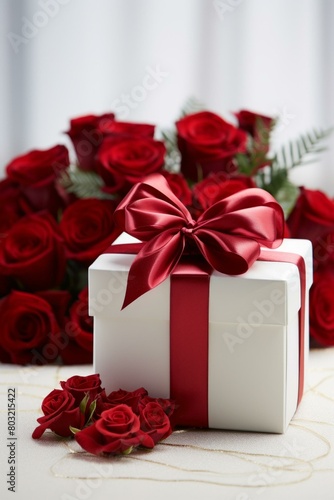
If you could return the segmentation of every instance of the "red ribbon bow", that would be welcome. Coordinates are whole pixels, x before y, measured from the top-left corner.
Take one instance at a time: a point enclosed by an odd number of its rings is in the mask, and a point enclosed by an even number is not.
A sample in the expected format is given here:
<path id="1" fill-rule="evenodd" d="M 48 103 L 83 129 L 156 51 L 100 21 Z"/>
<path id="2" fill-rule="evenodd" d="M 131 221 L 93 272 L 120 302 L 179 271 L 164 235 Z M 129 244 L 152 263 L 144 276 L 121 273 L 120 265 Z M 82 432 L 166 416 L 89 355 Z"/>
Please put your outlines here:
<path id="1" fill-rule="evenodd" d="M 130 269 L 126 293 L 123 308 L 143 294 L 163 282 L 174 270 L 182 255 L 188 252 L 201 254 L 211 267 L 222 273 L 233 275 L 241 274 L 247 271 L 260 255 L 260 245 L 275 249 L 282 243 L 284 232 L 284 215 L 281 207 L 269 193 L 259 188 L 250 188 L 232 195 L 216 203 L 205 211 L 196 221 L 192 219 L 191 214 L 170 189 L 166 180 L 161 174 L 153 174 L 143 182 L 135 185 L 118 206 L 115 212 L 115 220 L 121 229 L 144 243 Z"/>

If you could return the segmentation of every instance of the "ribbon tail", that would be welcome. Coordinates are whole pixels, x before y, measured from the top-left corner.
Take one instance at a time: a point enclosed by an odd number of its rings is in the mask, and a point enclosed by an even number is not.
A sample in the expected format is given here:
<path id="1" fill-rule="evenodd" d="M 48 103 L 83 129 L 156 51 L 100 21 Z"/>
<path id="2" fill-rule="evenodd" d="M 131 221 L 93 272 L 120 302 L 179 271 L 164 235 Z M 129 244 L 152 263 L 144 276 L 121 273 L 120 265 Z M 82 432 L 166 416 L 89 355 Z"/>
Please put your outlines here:
<path id="1" fill-rule="evenodd" d="M 184 239 L 180 233 L 172 235 L 164 233 L 160 234 L 144 245 L 137 255 L 130 268 L 125 296 L 122 308 L 123 309 L 148 291 L 154 288 L 164 281 L 173 271 L 180 259 L 184 249 Z"/>

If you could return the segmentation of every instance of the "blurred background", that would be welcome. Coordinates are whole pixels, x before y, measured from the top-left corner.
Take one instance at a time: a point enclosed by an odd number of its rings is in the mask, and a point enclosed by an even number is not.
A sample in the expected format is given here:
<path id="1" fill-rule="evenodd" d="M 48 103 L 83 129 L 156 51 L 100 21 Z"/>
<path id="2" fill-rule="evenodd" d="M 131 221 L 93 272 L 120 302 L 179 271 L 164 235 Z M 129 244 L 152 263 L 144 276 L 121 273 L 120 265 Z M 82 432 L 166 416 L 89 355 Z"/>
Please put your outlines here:
<path id="1" fill-rule="evenodd" d="M 59 143 L 70 145 L 65 133 L 71 118 L 90 113 L 97 114 L 113 111 L 119 120 L 153 123 L 161 128 L 172 127 L 186 101 L 191 97 L 198 99 L 204 107 L 233 122 L 233 112 L 243 109 L 278 117 L 280 121 L 274 136 L 274 147 L 316 127 L 326 128 L 334 125 L 334 1 L 328 0 L 193 0 L 0 0 L 1 43 L 0 48 L 0 175 L 11 158 L 32 149 L 43 149 Z M 327 143 L 328 150 L 319 157 L 316 164 L 296 168 L 291 177 L 300 185 L 322 189 L 334 196 L 334 133 Z"/>

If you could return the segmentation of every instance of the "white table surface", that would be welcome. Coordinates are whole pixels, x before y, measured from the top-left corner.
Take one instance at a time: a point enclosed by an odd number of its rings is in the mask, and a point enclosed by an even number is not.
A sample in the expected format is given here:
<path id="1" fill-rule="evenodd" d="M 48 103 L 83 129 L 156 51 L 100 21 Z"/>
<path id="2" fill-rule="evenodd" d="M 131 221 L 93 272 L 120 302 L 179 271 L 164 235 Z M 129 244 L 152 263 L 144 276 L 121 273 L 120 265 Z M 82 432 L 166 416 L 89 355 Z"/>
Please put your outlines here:
<path id="1" fill-rule="evenodd" d="M 334 500 L 334 348 L 311 350 L 308 379 L 305 395 L 285 435 L 262 434 L 239 432 L 189 430 L 176 432 L 163 443 L 156 446 L 152 451 L 135 453 L 125 457 L 101 458 L 90 455 L 82 451 L 75 442 L 61 440 L 48 431 L 41 440 L 33 440 L 30 435 L 36 426 L 36 418 L 41 415 L 40 405 L 43 398 L 54 388 L 60 388 L 59 382 L 75 374 L 84 375 L 93 373 L 93 366 L 47 367 L 24 367 L 9 365 L 0 365 L 0 499 L 68 500 L 75 499 L 170 499 L 189 498 L 193 499 L 274 500 L 288 499 L 299 500 Z M 9 470 L 7 441 L 7 390 L 16 387 L 17 423 L 16 460 L 16 494 L 7 490 L 6 475 Z"/>

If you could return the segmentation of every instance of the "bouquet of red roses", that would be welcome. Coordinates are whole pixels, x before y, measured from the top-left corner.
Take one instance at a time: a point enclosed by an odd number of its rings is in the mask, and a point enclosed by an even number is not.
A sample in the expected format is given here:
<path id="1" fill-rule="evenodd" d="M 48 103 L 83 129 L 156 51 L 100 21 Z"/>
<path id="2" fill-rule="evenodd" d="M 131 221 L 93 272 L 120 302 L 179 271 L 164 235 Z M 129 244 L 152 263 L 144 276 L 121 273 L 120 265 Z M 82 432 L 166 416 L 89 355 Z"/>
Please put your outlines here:
<path id="1" fill-rule="evenodd" d="M 293 238 L 305 238 L 311 240 L 314 250 L 314 284 L 311 290 L 310 317 L 310 332 L 313 345 L 334 346 L 334 201 L 323 192 L 296 186 L 288 179 L 290 169 L 302 164 L 320 150 L 319 146 L 329 132 L 313 130 L 274 154 L 270 150 L 270 140 L 277 120 L 248 111 L 236 112 L 233 124 L 209 111 L 186 111 L 171 131 L 158 131 L 154 125 L 121 122 L 111 113 L 98 116 L 88 115 L 71 120 L 68 132 L 76 159 L 71 163 L 68 149 L 62 144 L 46 150 L 34 150 L 13 159 L 6 167 L 6 178 L 0 182 L 0 313 L 3 325 L 0 337 L 0 361 L 21 364 L 38 363 L 54 363 L 75 364 L 92 362 L 93 330 L 92 318 L 88 317 L 87 290 L 87 268 L 112 242 L 120 234 L 112 219 L 115 208 L 132 186 L 153 172 L 160 172 L 165 176 L 172 190 L 187 207 L 195 218 L 217 201 L 241 190 L 257 186 L 270 192 L 283 207 L 286 217 L 286 235 Z"/>

